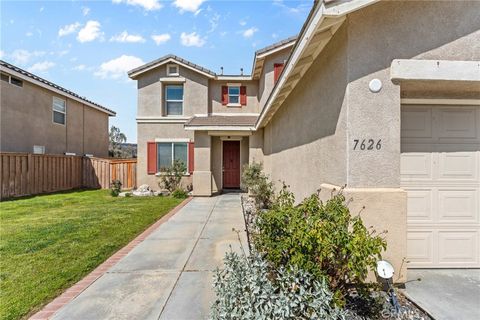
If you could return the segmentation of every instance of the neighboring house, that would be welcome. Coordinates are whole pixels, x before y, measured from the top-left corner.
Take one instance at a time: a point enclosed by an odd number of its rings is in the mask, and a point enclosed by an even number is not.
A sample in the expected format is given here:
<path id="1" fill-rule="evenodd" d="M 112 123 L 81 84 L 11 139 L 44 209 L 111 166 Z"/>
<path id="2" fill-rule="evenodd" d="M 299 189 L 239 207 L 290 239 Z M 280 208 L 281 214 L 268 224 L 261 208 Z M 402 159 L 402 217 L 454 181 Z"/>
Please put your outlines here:
<path id="1" fill-rule="evenodd" d="M 194 194 L 207 196 L 227 188 L 238 188 L 241 166 L 254 160 L 263 162 L 266 172 L 276 184 L 285 181 L 299 200 L 321 188 L 321 197 L 328 197 L 333 189 L 344 188 L 352 214 L 360 214 L 368 226 L 373 225 L 378 232 L 387 230 L 388 249 L 384 257 L 395 265 L 399 282 L 405 280 L 405 268 L 480 268 L 480 46 L 480 2 L 401 1 L 346 0 L 342 1 L 316 1 L 296 41 L 292 39 L 256 52 L 252 76 L 221 76 L 174 56 L 168 56 L 131 71 L 130 77 L 138 80 L 138 113 L 139 181 L 156 186 L 154 178 L 162 165 L 169 165 L 174 157 L 187 161 L 193 177 Z"/>
<path id="2" fill-rule="evenodd" d="M 115 116 L 115 112 L 90 101 L 83 97 L 11 64 L 0 60 L 1 82 L 0 80 L 1 110 L 0 152 L 27 152 L 32 153 L 85 155 L 101 157 L 108 157 L 109 138 L 108 133 L 109 116 Z"/>

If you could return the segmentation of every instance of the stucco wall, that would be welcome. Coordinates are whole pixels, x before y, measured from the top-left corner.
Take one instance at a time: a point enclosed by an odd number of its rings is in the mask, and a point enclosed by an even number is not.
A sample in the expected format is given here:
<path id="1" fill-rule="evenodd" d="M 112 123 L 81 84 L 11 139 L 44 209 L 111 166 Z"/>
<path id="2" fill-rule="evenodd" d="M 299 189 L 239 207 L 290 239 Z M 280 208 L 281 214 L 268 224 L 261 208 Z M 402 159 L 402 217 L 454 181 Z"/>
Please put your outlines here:
<path id="1" fill-rule="evenodd" d="M 23 87 L 18 87 L 0 80 L 1 100 L 1 143 L 0 150 L 7 152 L 33 152 L 33 145 L 45 146 L 46 154 L 63 154 L 68 151 L 78 155 L 91 154 L 100 157 L 108 157 L 108 114 L 94 109 L 74 100 L 66 98 L 51 91 L 23 80 Z M 54 96 L 66 100 L 66 125 L 57 124 L 53 122 L 52 104 Z"/>
<path id="2" fill-rule="evenodd" d="M 157 68 L 151 70 L 139 76 L 137 85 L 138 87 L 138 104 L 137 115 L 140 117 L 160 117 L 165 115 L 165 105 L 164 101 L 165 85 L 170 83 L 167 81 L 161 83 L 160 78 L 166 78 L 166 64 Z M 179 77 L 185 78 L 184 89 L 183 116 L 192 116 L 196 114 L 203 114 L 207 113 L 208 103 L 208 78 L 203 75 L 184 67 L 179 66 Z M 172 83 L 173 84 L 182 84 L 180 83 Z"/>
<path id="3" fill-rule="evenodd" d="M 287 48 L 270 55 L 265 58 L 264 64 L 261 75 L 259 81 L 259 90 L 258 88 L 259 96 L 259 103 L 260 107 L 264 106 L 268 97 L 273 89 L 274 85 L 274 64 L 279 63 L 285 63 L 293 47 L 293 46 Z"/>
<path id="4" fill-rule="evenodd" d="M 210 99 L 209 100 L 210 105 L 209 110 L 210 113 L 259 113 L 259 108 L 257 96 L 258 94 L 258 85 L 257 81 L 235 81 L 237 80 L 226 81 L 210 80 L 209 95 Z M 238 107 L 226 106 L 222 105 L 222 86 L 225 86 L 229 83 L 237 83 L 243 86 L 246 86 L 247 100 L 247 105 Z"/>

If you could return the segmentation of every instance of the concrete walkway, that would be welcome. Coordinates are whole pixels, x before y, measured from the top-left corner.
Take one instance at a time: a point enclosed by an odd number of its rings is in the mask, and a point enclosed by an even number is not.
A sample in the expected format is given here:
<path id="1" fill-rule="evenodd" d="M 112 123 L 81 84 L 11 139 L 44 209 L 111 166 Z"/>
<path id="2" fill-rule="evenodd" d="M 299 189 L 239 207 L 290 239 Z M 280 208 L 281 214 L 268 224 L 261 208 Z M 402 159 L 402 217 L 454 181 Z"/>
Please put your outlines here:
<path id="1" fill-rule="evenodd" d="M 149 236 L 126 256 L 78 296 L 54 314 L 54 319 L 90 319 L 173 319 L 177 320 L 206 319 L 209 315 L 209 309 L 214 297 L 212 287 L 213 270 L 222 266 L 222 261 L 225 251 L 232 249 L 239 252 L 241 248 L 237 233 L 231 229 L 241 230 L 240 237 L 246 251 L 247 249 L 245 229 L 239 194 L 226 194 L 217 197 L 207 198 L 195 198 Z"/>
<path id="2" fill-rule="evenodd" d="M 413 269 L 408 271 L 408 281 L 406 287 L 406 293 L 411 299 L 430 314 L 437 320 L 475 320 L 480 319 L 480 269 Z"/>

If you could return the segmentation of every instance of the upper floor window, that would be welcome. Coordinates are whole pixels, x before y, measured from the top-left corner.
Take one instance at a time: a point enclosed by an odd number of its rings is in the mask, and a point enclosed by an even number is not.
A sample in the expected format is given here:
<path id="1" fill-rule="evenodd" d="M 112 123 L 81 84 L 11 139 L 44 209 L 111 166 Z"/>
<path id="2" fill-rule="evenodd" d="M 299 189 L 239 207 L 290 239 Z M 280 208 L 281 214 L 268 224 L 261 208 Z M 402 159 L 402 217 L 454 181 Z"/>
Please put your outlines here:
<path id="1" fill-rule="evenodd" d="M 183 115 L 183 85 L 166 85 L 165 92 L 165 108 L 167 116 L 174 115 Z"/>
<path id="2" fill-rule="evenodd" d="M 65 125 L 66 121 L 66 101 L 56 97 L 53 97 L 53 106 L 52 104 L 53 112 L 53 122 L 59 124 Z"/>
<path id="3" fill-rule="evenodd" d="M 240 102 L 240 86 L 229 86 L 228 89 L 228 103 L 231 104 L 239 104 Z"/>
<path id="4" fill-rule="evenodd" d="M 167 64 L 167 75 L 170 76 L 179 76 L 179 66 L 175 64 Z"/>
<path id="5" fill-rule="evenodd" d="M 19 87 L 23 87 L 23 81 L 20 79 L 16 78 L 4 73 L 1 73 L 1 80 L 5 81 L 11 84 Z"/>

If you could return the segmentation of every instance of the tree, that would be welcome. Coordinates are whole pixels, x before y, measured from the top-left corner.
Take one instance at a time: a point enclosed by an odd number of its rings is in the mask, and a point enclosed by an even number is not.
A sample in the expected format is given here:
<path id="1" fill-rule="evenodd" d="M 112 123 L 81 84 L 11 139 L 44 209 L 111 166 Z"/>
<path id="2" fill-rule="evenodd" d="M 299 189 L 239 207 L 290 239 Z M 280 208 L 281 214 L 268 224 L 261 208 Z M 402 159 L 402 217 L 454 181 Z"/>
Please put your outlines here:
<path id="1" fill-rule="evenodd" d="M 127 137 L 120 130 L 120 129 L 114 126 L 111 126 L 109 134 L 109 152 L 110 156 L 115 157 L 121 157 L 122 155 L 121 144 L 126 142 L 127 141 Z"/>

